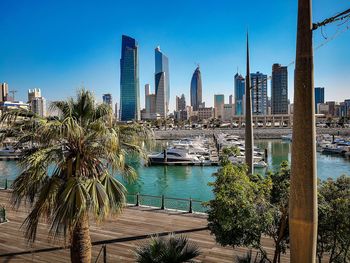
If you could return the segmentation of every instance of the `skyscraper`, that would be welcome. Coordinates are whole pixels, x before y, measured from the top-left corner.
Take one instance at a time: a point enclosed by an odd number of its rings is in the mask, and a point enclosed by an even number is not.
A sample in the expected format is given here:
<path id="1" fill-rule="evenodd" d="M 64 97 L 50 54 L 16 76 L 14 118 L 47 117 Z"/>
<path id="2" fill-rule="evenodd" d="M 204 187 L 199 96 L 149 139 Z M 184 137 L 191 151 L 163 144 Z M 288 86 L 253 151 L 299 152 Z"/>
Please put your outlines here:
<path id="1" fill-rule="evenodd" d="M 139 76 L 138 53 L 138 45 L 135 39 L 124 35 L 122 37 L 122 43 L 120 65 L 120 121 L 140 120 L 140 115 Z"/>
<path id="2" fill-rule="evenodd" d="M 244 103 L 245 85 L 245 78 L 241 75 L 237 73 L 234 77 L 234 95 L 235 113 L 237 115 L 244 115 L 244 106 L 243 108 Z"/>
<path id="3" fill-rule="evenodd" d="M 102 99 L 103 99 L 103 103 L 108 105 L 112 108 L 113 103 L 112 100 L 112 96 L 109 92 L 108 94 L 103 94 Z"/>
<path id="4" fill-rule="evenodd" d="M 279 64 L 273 64 L 272 69 L 271 95 L 271 113 L 274 114 L 288 114 L 288 73 L 287 68 L 286 66 L 282 66 Z"/>
<path id="5" fill-rule="evenodd" d="M 42 117 L 45 117 L 46 115 L 46 99 L 43 97 L 34 97 L 30 102 L 32 112 L 33 112 Z"/>
<path id="6" fill-rule="evenodd" d="M 252 95 L 252 111 L 254 115 L 266 115 L 267 113 L 267 75 L 266 75 L 259 72 L 255 73 L 251 73 L 250 75 L 251 79 Z"/>
<path id="7" fill-rule="evenodd" d="M 191 81 L 190 94 L 191 106 L 192 106 L 194 111 L 198 111 L 198 109 L 202 103 L 202 87 L 201 74 L 199 66 L 197 66 L 197 67 L 193 74 Z"/>
<path id="8" fill-rule="evenodd" d="M 33 89 L 29 89 L 28 92 L 28 102 L 30 103 L 34 98 L 41 97 L 41 90 L 37 88 Z"/>
<path id="9" fill-rule="evenodd" d="M 4 82 L 5 83 L 1 83 L 0 90 L 0 102 L 5 101 L 9 100 L 8 99 L 8 95 L 9 91 L 8 88 L 8 84 Z"/>
<path id="10" fill-rule="evenodd" d="M 166 117 L 168 112 L 169 107 L 170 93 L 169 70 L 168 59 L 162 52 L 158 46 L 155 50 L 155 83 L 156 105 L 156 112 L 162 117 Z"/>
<path id="11" fill-rule="evenodd" d="M 315 113 L 319 113 L 317 111 L 317 104 L 322 103 L 324 103 L 324 87 L 315 87 Z"/>
<path id="12" fill-rule="evenodd" d="M 224 95 L 222 94 L 215 94 L 214 97 L 214 102 L 215 114 L 215 118 L 222 119 L 223 119 L 224 115 Z"/>
<path id="13" fill-rule="evenodd" d="M 150 93 L 150 84 L 145 84 L 145 96 L 149 95 Z"/>
<path id="14" fill-rule="evenodd" d="M 186 104 L 185 95 L 183 94 L 182 93 L 181 97 L 176 96 L 176 111 L 186 110 Z"/>

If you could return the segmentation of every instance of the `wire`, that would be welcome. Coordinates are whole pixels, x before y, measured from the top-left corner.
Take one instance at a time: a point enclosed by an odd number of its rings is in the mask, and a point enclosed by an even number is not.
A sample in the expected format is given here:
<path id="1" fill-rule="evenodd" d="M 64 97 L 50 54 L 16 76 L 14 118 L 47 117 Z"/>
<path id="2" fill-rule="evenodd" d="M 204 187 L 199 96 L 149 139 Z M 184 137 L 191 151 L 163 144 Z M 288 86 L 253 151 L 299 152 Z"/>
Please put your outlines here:
<path id="1" fill-rule="evenodd" d="M 312 30 L 314 30 L 318 29 L 318 28 L 334 22 L 342 20 L 349 18 L 350 18 L 350 8 L 336 15 L 326 19 L 321 22 L 315 23 L 313 23 L 313 27 Z"/>

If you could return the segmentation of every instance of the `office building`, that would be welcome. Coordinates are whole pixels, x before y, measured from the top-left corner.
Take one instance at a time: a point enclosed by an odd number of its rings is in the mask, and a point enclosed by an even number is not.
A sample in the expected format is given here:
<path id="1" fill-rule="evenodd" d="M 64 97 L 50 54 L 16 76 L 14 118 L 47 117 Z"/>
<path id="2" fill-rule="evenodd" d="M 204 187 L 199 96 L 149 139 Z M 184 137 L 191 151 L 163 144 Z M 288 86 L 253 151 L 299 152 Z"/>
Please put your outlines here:
<path id="1" fill-rule="evenodd" d="M 42 117 L 46 117 L 46 99 L 43 97 L 35 97 L 30 101 L 31 111 L 38 115 Z"/>
<path id="2" fill-rule="evenodd" d="M 224 104 L 223 111 L 223 120 L 226 121 L 231 121 L 233 117 L 235 112 L 234 111 L 234 105 L 232 104 Z"/>
<path id="3" fill-rule="evenodd" d="M 201 120 L 208 120 L 214 118 L 215 114 L 215 111 L 213 107 L 202 107 L 198 109 L 198 119 Z"/>
<path id="4" fill-rule="evenodd" d="M 4 82 L 5 83 L 1 83 L 0 90 L 0 102 L 3 102 L 8 100 L 8 92 L 9 94 L 8 84 Z"/>
<path id="5" fill-rule="evenodd" d="M 150 84 L 145 84 L 145 96 L 149 95 L 150 93 Z"/>
<path id="6" fill-rule="evenodd" d="M 233 95 L 230 95 L 229 98 L 229 104 L 234 104 L 233 99 Z"/>
<path id="7" fill-rule="evenodd" d="M 112 95 L 108 93 L 109 94 L 103 94 L 102 99 L 103 99 L 103 103 L 108 105 L 112 108 L 113 103 L 112 100 Z"/>
<path id="8" fill-rule="evenodd" d="M 245 85 L 245 78 L 241 75 L 237 73 L 234 77 L 234 95 L 235 113 L 237 115 L 244 115 L 244 103 Z"/>
<path id="9" fill-rule="evenodd" d="M 115 103 L 114 112 L 115 110 L 114 115 L 116 120 L 119 120 L 119 114 L 118 103 L 117 102 Z"/>
<path id="10" fill-rule="evenodd" d="M 186 108 L 186 104 L 185 95 L 183 94 L 182 93 L 181 97 L 176 96 L 176 111 L 185 110 Z"/>
<path id="11" fill-rule="evenodd" d="M 147 119 L 151 119 L 156 116 L 156 95 L 154 94 L 149 94 L 147 95 L 146 96 L 146 102 L 145 106 L 146 112 L 145 118 Z"/>
<path id="12" fill-rule="evenodd" d="M 317 108 L 318 110 L 317 105 L 320 103 L 324 103 L 324 87 L 315 87 L 315 113 L 318 113 Z"/>
<path id="13" fill-rule="evenodd" d="M 271 113 L 274 114 L 288 114 L 288 73 L 287 68 L 286 66 L 282 66 L 279 64 L 273 64 L 272 69 L 271 93 Z"/>
<path id="14" fill-rule="evenodd" d="M 155 84 L 156 106 L 156 112 L 162 117 L 167 117 L 168 112 L 169 108 L 170 93 L 169 70 L 168 58 L 162 52 L 158 46 L 155 50 Z"/>
<path id="15" fill-rule="evenodd" d="M 251 78 L 252 96 L 252 111 L 253 115 L 266 115 L 267 113 L 267 75 L 258 72 L 254 73 L 249 74 Z"/>
<path id="16" fill-rule="evenodd" d="M 215 114 L 215 118 L 219 119 L 223 119 L 224 109 L 224 95 L 222 94 L 215 94 L 214 97 L 214 104 Z"/>
<path id="17" fill-rule="evenodd" d="M 202 103 L 202 85 L 201 74 L 199 66 L 197 66 L 197 67 L 193 74 L 191 81 L 190 94 L 191 106 L 192 106 L 194 111 L 198 111 L 198 109 Z"/>
<path id="18" fill-rule="evenodd" d="M 35 98 L 41 97 L 41 90 L 37 88 L 33 89 L 29 89 L 28 92 L 28 103 L 29 103 Z"/>
<path id="19" fill-rule="evenodd" d="M 128 36 L 122 35 L 122 43 L 120 65 L 120 120 L 123 121 L 140 120 L 140 107 L 139 74 L 138 51 L 138 45 L 135 39 Z"/>

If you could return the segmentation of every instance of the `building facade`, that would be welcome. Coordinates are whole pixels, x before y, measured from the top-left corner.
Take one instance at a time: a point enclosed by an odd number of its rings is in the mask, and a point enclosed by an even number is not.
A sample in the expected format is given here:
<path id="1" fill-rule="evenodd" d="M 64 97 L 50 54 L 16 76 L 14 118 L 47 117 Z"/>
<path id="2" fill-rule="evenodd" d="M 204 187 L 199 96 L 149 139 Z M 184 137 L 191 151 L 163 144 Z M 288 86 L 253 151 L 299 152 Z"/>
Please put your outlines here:
<path id="1" fill-rule="evenodd" d="M 214 104 L 215 114 L 215 118 L 219 119 L 223 119 L 224 109 L 224 95 L 222 94 L 215 94 L 214 97 Z"/>
<path id="2" fill-rule="evenodd" d="M 139 74 L 138 51 L 138 45 L 135 39 L 128 36 L 122 35 L 122 43 L 120 65 L 120 120 L 123 121 L 140 120 L 140 107 Z"/>
<path id="3" fill-rule="evenodd" d="M 109 105 L 112 109 L 113 105 L 112 95 L 109 93 L 105 94 L 103 94 L 102 99 L 103 99 L 103 103 Z"/>
<path id="4" fill-rule="evenodd" d="M 192 106 L 194 111 L 197 111 L 202 103 L 202 85 L 201 74 L 199 66 L 198 65 L 192 76 L 190 90 L 190 94 L 191 106 Z"/>
<path id="5" fill-rule="evenodd" d="M 38 88 L 34 88 L 36 89 L 29 89 L 28 92 L 28 103 L 30 103 L 34 98 L 41 97 L 41 90 Z"/>
<path id="6" fill-rule="evenodd" d="M 279 64 L 273 64 L 272 69 L 271 93 L 271 113 L 274 114 L 288 114 L 288 73 L 287 68 L 286 66 L 282 66 Z"/>
<path id="7" fill-rule="evenodd" d="M 318 113 L 317 109 L 318 111 L 317 105 L 320 103 L 324 103 L 324 87 L 315 87 L 315 113 Z"/>
<path id="8" fill-rule="evenodd" d="M 183 93 L 180 97 L 176 96 L 176 111 L 185 110 L 186 108 L 186 103 L 185 96 Z"/>
<path id="9" fill-rule="evenodd" d="M 8 100 L 9 89 L 8 88 L 8 84 L 4 82 L 5 83 L 1 83 L 0 90 L 0 102 L 3 102 Z"/>
<path id="10" fill-rule="evenodd" d="M 251 73 L 250 75 L 251 79 L 252 95 L 252 111 L 253 115 L 267 115 L 267 75 L 266 75 L 262 73 L 258 72 L 256 73 Z"/>
<path id="11" fill-rule="evenodd" d="M 235 114 L 234 109 L 234 105 L 232 104 L 224 104 L 223 115 L 223 120 L 226 121 L 231 121 Z"/>
<path id="12" fill-rule="evenodd" d="M 215 115 L 214 114 L 215 112 L 213 107 L 202 107 L 198 109 L 198 119 L 201 120 L 208 120 L 214 118 Z"/>
<path id="13" fill-rule="evenodd" d="M 170 89 L 169 72 L 169 68 L 168 57 L 163 54 L 158 46 L 155 50 L 155 83 L 156 105 L 156 112 L 162 117 L 167 117 L 168 111 L 169 111 Z"/>
<path id="14" fill-rule="evenodd" d="M 47 113 L 46 112 L 46 99 L 43 97 L 36 97 L 32 99 L 30 103 L 31 107 L 31 111 L 38 115 L 42 117 L 46 117 Z"/>
<path id="15" fill-rule="evenodd" d="M 244 115 L 244 103 L 245 85 L 245 78 L 241 75 L 237 73 L 234 77 L 234 95 L 235 113 L 237 115 Z"/>

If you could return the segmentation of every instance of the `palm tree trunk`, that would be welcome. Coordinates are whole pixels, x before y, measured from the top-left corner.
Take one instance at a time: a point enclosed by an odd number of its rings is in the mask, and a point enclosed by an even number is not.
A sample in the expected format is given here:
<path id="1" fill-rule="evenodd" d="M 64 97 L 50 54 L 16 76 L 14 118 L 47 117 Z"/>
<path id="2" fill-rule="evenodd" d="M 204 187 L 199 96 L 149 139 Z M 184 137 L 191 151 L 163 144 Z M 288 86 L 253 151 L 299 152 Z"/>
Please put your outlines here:
<path id="1" fill-rule="evenodd" d="M 317 188 L 316 173 L 315 120 L 313 66 L 312 32 L 311 9 L 311 0 L 298 0 L 298 24 L 295 75 L 293 129 L 292 156 L 290 198 L 290 237 L 291 263 L 311 263 L 316 262 L 317 219 Z"/>
<path id="2" fill-rule="evenodd" d="M 70 252 L 71 256 L 71 262 L 74 263 L 90 263 L 91 261 L 91 240 L 89 230 L 89 221 L 88 214 L 84 213 L 79 220 L 76 225 L 73 231 L 72 235 L 72 239 Z"/>

